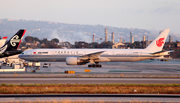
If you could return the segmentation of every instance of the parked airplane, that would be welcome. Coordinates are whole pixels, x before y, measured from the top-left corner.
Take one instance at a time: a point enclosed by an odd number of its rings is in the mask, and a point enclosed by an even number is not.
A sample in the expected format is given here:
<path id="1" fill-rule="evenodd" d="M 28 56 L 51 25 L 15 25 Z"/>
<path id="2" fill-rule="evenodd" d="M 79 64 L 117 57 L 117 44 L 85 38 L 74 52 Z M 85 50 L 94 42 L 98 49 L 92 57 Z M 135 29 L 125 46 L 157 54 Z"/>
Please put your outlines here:
<path id="1" fill-rule="evenodd" d="M 7 39 L 7 35 L 6 37 L 3 37 L 0 41 L 0 47 L 2 47 L 5 43 Z"/>
<path id="2" fill-rule="evenodd" d="M 23 52 L 22 50 L 17 50 L 25 33 L 27 31 L 23 29 L 20 30 L 7 42 L 1 47 L 0 48 L 0 58 L 2 58 L 14 55 L 19 54 Z"/>
<path id="3" fill-rule="evenodd" d="M 171 29 L 165 29 L 147 48 L 143 49 L 33 49 L 25 51 L 19 55 L 19 58 L 29 61 L 38 62 L 44 61 L 48 61 L 53 62 L 53 61 L 66 62 L 67 65 L 85 65 L 85 64 L 90 62 L 91 64 L 87 66 L 89 67 L 100 67 L 102 66 L 98 63 L 101 62 L 131 62 L 144 60 L 162 56 L 165 55 L 169 55 L 167 54 L 171 51 L 162 51 L 162 49 L 166 40 L 167 37 L 170 30 Z"/>

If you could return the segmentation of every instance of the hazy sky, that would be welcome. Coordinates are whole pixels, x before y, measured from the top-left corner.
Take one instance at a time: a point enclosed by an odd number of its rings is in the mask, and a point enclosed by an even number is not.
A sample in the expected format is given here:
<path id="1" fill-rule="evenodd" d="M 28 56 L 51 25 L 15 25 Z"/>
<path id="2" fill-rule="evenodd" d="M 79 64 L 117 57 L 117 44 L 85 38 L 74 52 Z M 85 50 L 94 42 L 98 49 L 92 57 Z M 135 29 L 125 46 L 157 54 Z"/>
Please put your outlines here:
<path id="1" fill-rule="evenodd" d="M 77 24 L 90 24 L 95 25 L 99 24 L 107 26 L 124 27 L 131 28 L 135 28 L 151 30 L 161 30 L 166 28 L 170 28 L 171 32 L 175 32 L 180 34 L 180 0 L 0 0 L 0 19 L 6 18 L 10 18 L 18 20 L 20 19 L 31 20 L 52 21 L 57 22 Z"/>

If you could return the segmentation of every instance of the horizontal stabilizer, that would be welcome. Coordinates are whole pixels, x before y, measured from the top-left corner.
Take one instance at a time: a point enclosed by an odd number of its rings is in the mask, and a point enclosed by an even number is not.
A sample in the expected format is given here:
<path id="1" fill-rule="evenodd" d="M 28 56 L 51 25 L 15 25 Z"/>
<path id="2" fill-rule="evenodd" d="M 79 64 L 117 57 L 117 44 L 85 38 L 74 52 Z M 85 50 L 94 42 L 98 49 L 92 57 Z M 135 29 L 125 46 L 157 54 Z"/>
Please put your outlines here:
<path id="1" fill-rule="evenodd" d="M 152 53 L 150 54 L 157 55 L 169 55 L 169 53 L 175 51 L 173 50 L 169 51 L 161 51 Z"/>

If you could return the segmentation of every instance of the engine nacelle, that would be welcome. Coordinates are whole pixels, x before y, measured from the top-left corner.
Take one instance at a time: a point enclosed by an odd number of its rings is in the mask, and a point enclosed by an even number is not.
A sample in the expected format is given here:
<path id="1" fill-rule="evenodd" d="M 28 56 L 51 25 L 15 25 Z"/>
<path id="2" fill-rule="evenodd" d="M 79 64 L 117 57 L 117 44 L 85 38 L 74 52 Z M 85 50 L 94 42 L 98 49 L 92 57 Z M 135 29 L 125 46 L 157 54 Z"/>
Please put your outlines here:
<path id="1" fill-rule="evenodd" d="M 78 57 L 67 57 L 66 60 L 66 64 L 69 65 L 78 65 L 78 61 L 80 61 L 76 58 Z"/>

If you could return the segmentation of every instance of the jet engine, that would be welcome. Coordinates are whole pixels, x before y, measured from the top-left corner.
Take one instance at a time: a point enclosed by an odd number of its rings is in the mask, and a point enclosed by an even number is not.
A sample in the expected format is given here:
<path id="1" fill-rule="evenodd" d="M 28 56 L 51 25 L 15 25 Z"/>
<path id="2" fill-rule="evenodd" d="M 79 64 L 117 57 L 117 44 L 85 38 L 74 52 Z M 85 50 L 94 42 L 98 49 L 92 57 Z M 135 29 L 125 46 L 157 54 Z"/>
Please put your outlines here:
<path id="1" fill-rule="evenodd" d="M 66 57 L 66 64 L 69 65 L 84 65 L 89 62 L 81 60 L 80 60 L 76 57 Z"/>
<path id="2" fill-rule="evenodd" d="M 69 65 L 77 65 L 79 60 L 78 61 L 77 57 L 67 57 L 66 60 L 66 64 Z"/>

